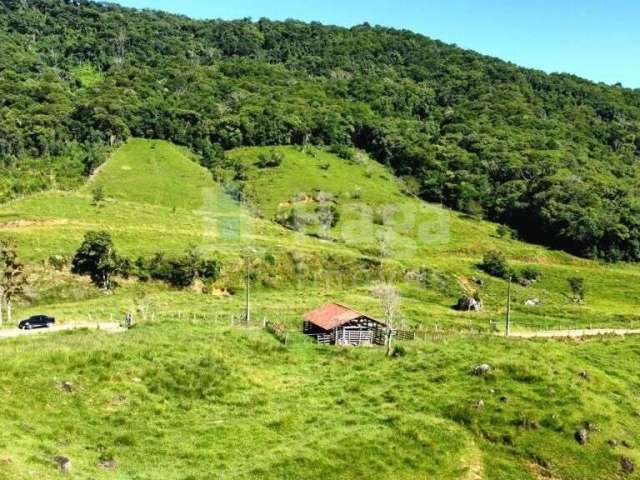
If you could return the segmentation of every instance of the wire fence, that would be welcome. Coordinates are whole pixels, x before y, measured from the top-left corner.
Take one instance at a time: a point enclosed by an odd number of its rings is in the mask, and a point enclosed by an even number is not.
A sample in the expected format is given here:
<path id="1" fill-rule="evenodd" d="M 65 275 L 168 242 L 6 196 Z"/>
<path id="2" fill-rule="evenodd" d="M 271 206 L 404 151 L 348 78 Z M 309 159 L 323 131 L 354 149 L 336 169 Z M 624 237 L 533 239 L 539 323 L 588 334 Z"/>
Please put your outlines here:
<path id="1" fill-rule="evenodd" d="M 223 327 L 251 329 L 262 329 L 276 325 L 279 337 L 285 334 L 289 335 L 288 341 L 297 334 L 302 335 L 304 311 L 300 308 L 290 307 L 278 307 L 266 308 L 260 307 L 251 310 L 248 319 L 244 308 L 212 310 L 208 311 L 192 311 L 185 309 L 153 309 L 134 313 L 134 323 L 175 322 L 208 325 L 214 327 Z M 411 338 L 415 341 L 440 341 L 463 336 L 487 336 L 504 335 L 506 331 L 506 323 L 504 318 L 491 319 L 468 315 L 464 317 L 454 317 L 440 321 L 431 321 L 427 323 L 410 322 L 406 319 L 396 328 L 408 333 L 403 340 L 407 341 Z M 513 334 L 577 331 L 628 330 L 640 330 L 640 316 L 630 315 L 608 316 L 600 321 L 592 320 L 578 321 L 574 318 L 553 317 L 537 320 L 521 319 L 516 316 L 511 320 L 511 330 Z M 124 315 L 99 310 L 85 316 L 74 316 L 73 321 L 87 322 L 99 324 L 104 322 L 124 324 Z"/>

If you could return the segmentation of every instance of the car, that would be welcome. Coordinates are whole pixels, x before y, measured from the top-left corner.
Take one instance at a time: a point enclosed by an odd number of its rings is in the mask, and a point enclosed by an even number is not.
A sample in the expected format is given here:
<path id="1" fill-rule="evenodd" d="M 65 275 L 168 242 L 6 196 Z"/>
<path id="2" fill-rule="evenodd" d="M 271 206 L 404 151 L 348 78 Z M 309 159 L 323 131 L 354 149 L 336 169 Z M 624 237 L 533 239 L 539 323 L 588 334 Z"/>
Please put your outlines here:
<path id="1" fill-rule="evenodd" d="M 19 329 L 28 330 L 35 328 L 48 328 L 55 324 L 55 318 L 49 316 L 43 315 L 36 315 L 21 321 L 18 326 Z"/>

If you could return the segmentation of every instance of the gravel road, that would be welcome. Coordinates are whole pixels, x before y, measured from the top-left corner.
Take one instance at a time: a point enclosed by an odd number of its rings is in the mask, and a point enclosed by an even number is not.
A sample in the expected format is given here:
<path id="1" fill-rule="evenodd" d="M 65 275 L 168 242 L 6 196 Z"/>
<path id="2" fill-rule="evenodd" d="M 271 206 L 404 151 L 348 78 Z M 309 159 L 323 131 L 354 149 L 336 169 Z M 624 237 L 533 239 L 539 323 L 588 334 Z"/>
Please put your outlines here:
<path id="1" fill-rule="evenodd" d="M 22 336 L 26 336 L 39 335 L 69 330 L 82 329 L 101 330 L 110 333 L 118 333 L 126 331 L 116 323 L 83 323 L 79 323 L 68 323 L 56 325 L 48 328 L 43 328 L 28 330 L 21 330 L 17 328 L 7 329 L 0 329 L 0 339 L 7 338 L 12 338 Z"/>

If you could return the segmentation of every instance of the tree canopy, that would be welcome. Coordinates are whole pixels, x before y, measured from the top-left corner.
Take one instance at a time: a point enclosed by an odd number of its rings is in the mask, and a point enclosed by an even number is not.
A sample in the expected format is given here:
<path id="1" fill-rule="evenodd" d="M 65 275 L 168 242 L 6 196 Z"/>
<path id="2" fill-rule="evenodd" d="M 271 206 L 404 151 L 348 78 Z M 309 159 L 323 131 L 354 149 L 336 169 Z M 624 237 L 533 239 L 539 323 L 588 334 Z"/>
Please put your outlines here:
<path id="1" fill-rule="evenodd" d="M 107 149 L 131 136 L 166 139 L 189 147 L 202 155 L 203 163 L 213 168 L 224 150 L 240 146 L 315 143 L 339 150 L 346 146 L 360 147 L 404 177 L 415 177 L 421 198 L 510 225 L 524 238 L 585 256 L 613 260 L 640 261 L 640 205 L 635 187 L 640 156 L 640 91 L 592 83 L 570 75 L 547 75 L 411 33 L 365 24 L 348 29 L 295 21 L 197 20 L 161 12 L 131 10 L 108 3 L 54 0 L 0 0 L 0 199 L 46 188 L 76 185 L 102 161 Z"/>

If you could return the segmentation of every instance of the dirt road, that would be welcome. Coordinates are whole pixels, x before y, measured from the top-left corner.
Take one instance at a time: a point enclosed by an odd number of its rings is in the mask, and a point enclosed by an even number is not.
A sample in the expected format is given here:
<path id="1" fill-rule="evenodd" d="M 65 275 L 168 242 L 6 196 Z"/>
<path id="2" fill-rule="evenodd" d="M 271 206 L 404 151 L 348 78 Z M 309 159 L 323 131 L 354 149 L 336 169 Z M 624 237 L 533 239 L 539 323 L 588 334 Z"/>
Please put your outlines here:
<path id="1" fill-rule="evenodd" d="M 604 328 L 598 328 L 596 329 L 584 329 L 562 330 L 535 331 L 533 332 L 512 332 L 510 337 L 523 338 L 564 338 L 568 337 L 573 338 L 604 335 L 636 335 L 640 334 L 640 329 L 626 329 Z"/>
<path id="2" fill-rule="evenodd" d="M 7 329 L 0 329 L 0 339 L 44 334 L 79 329 L 84 329 L 101 330 L 110 333 L 118 333 L 126 331 L 116 323 L 95 323 L 81 322 L 79 323 L 68 323 L 57 325 L 47 328 L 42 328 L 30 330 L 21 330 L 17 328 Z"/>

